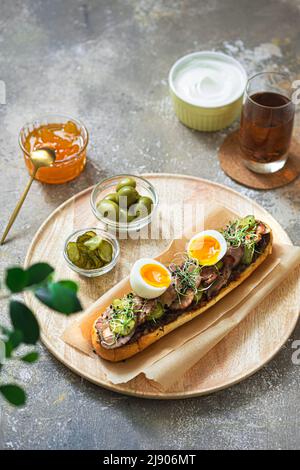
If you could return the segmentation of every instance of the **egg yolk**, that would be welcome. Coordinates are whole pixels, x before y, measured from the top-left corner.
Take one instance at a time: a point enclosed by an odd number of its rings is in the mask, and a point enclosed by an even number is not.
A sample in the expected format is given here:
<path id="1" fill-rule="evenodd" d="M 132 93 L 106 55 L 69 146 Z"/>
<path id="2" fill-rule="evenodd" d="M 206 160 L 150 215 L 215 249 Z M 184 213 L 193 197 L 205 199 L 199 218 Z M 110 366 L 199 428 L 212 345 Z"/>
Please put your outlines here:
<path id="1" fill-rule="evenodd" d="M 212 265 L 218 262 L 218 257 L 221 250 L 221 246 L 217 239 L 207 235 L 206 236 L 195 239 L 190 243 L 189 250 L 189 255 L 193 258 L 197 259 L 202 265 Z"/>
<path id="2" fill-rule="evenodd" d="M 155 287 L 168 287 L 170 284 L 170 276 L 168 272 L 160 266 L 155 264 L 147 264 L 141 267 L 140 271 L 141 275 L 144 281 L 148 284 Z"/>

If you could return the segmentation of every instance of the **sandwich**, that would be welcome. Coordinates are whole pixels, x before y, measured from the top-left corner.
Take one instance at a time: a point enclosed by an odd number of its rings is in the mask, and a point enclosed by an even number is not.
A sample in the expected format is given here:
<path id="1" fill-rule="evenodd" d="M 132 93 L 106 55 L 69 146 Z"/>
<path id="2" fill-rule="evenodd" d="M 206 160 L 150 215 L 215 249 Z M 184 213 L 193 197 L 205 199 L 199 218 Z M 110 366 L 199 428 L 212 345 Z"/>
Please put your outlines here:
<path id="1" fill-rule="evenodd" d="M 116 362 L 130 358 L 180 326 L 202 314 L 228 294 L 252 274 L 264 261 L 272 251 L 272 232 L 267 224 L 250 215 L 243 218 L 231 221 L 223 229 L 202 231 L 188 241 L 185 252 L 180 254 L 167 266 L 154 259 L 143 258 L 135 262 L 131 270 L 130 277 L 131 291 L 122 297 L 114 299 L 109 307 L 100 313 L 92 328 L 92 343 L 94 351 L 101 357 L 109 361 Z"/>

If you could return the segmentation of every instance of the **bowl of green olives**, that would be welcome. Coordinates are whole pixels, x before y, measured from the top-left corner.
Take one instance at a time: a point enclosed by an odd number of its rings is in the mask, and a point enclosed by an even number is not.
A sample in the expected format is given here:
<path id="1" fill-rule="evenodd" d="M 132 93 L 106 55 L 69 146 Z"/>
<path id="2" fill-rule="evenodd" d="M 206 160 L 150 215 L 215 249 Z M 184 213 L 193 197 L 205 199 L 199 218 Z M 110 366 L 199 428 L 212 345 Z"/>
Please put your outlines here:
<path id="1" fill-rule="evenodd" d="M 158 196 L 156 190 L 150 182 L 139 176 L 127 174 L 122 174 L 104 180 L 97 184 L 91 194 L 91 204 L 92 210 L 97 219 L 104 223 L 109 231 L 117 233 L 137 231 L 144 227 L 150 223 L 158 205 Z"/>
<path id="2" fill-rule="evenodd" d="M 88 277 L 96 277 L 104 274 L 112 270 L 116 264 L 118 260 L 120 252 L 119 244 L 114 236 L 103 230 L 96 228 L 88 228 L 84 229 L 74 231 L 66 240 L 64 247 L 64 257 L 69 267 L 74 271 L 81 275 Z"/>

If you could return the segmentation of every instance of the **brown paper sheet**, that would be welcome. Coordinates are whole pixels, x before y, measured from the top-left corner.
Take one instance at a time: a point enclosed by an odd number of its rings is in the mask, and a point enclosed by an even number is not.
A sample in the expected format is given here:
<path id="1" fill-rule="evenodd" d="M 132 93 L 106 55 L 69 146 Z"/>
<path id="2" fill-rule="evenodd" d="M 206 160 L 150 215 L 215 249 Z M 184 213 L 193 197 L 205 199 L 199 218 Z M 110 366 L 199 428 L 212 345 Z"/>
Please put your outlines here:
<path id="1" fill-rule="evenodd" d="M 100 358 L 93 353 L 90 338 L 92 324 L 103 310 L 111 303 L 112 299 L 120 296 L 130 291 L 129 279 L 125 279 L 111 289 L 86 310 L 78 320 L 73 322 L 64 333 L 63 339 L 66 343 L 95 358 L 96 364 L 105 374 L 108 380 L 115 384 L 125 383 L 142 373 L 148 378 L 159 383 L 162 389 L 167 389 L 222 339 L 281 282 L 300 262 L 300 248 L 288 245 L 274 245 L 273 252 L 257 270 L 239 286 L 203 314 L 164 337 L 139 354 L 121 363 L 111 363 Z M 226 209 L 218 207 L 205 216 L 205 229 L 221 227 L 237 215 Z M 192 230 L 188 230 L 181 240 L 176 240 L 169 249 L 157 258 L 166 263 L 172 261 L 175 252 L 182 251 L 187 239 L 191 236 Z"/>

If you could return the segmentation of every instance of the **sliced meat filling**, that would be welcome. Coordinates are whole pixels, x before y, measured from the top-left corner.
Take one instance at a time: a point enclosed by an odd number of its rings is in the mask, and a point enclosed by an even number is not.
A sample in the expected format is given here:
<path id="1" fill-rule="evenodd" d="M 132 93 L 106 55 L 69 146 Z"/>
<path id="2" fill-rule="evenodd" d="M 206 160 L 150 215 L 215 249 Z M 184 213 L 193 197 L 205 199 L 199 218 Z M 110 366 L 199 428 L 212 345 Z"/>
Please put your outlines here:
<path id="1" fill-rule="evenodd" d="M 133 298 L 134 303 L 134 307 L 137 317 L 137 324 L 139 325 L 147 321 L 147 317 L 153 312 L 157 305 L 158 299 L 147 300 L 135 295 Z"/>
<path id="2" fill-rule="evenodd" d="M 162 302 L 167 298 L 169 305 L 170 310 L 174 310 L 175 311 L 179 310 L 183 310 L 189 307 L 192 303 L 194 299 L 195 294 L 195 290 L 200 286 L 201 280 L 201 274 L 194 270 L 197 268 L 195 264 L 190 264 L 192 265 L 188 266 L 186 271 L 191 273 L 195 271 L 193 278 L 194 288 L 188 287 L 187 289 L 183 284 L 183 282 L 179 275 L 173 270 L 173 281 L 171 285 L 163 295 L 165 296 Z"/>
<path id="3" fill-rule="evenodd" d="M 233 267 L 234 268 L 240 263 L 243 257 L 244 251 L 243 246 L 238 246 L 240 247 L 229 247 L 223 259 L 223 261 L 224 265 Z"/>
<path id="4" fill-rule="evenodd" d="M 208 286 L 214 282 L 217 279 L 218 275 L 218 270 L 213 266 L 207 266 L 201 269 L 201 278 L 203 282 L 204 286 Z"/>
<path id="5" fill-rule="evenodd" d="M 172 311 L 173 310 L 181 310 L 185 309 L 190 306 L 193 301 L 195 293 L 194 294 L 194 290 L 190 289 L 188 289 L 185 294 L 181 295 L 178 296 L 178 299 L 173 302 L 170 307 Z"/>
<path id="6" fill-rule="evenodd" d="M 177 293 L 175 287 L 175 283 L 173 282 L 164 293 L 160 297 L 160 302 L 161 302 L 163 306 L 168 307 L 177 299 Z"/>
<path id="7" fill-rule="evenodd" d="M 231 274 L 232 270 L 231 266 L 227 265 L 225 265 L 222 271 L 218 277 L 212 284 L 208 289 L 206 293 L 207 297 L 208 300 L 217 295 L 219 292 L 227 283 Z"/>

